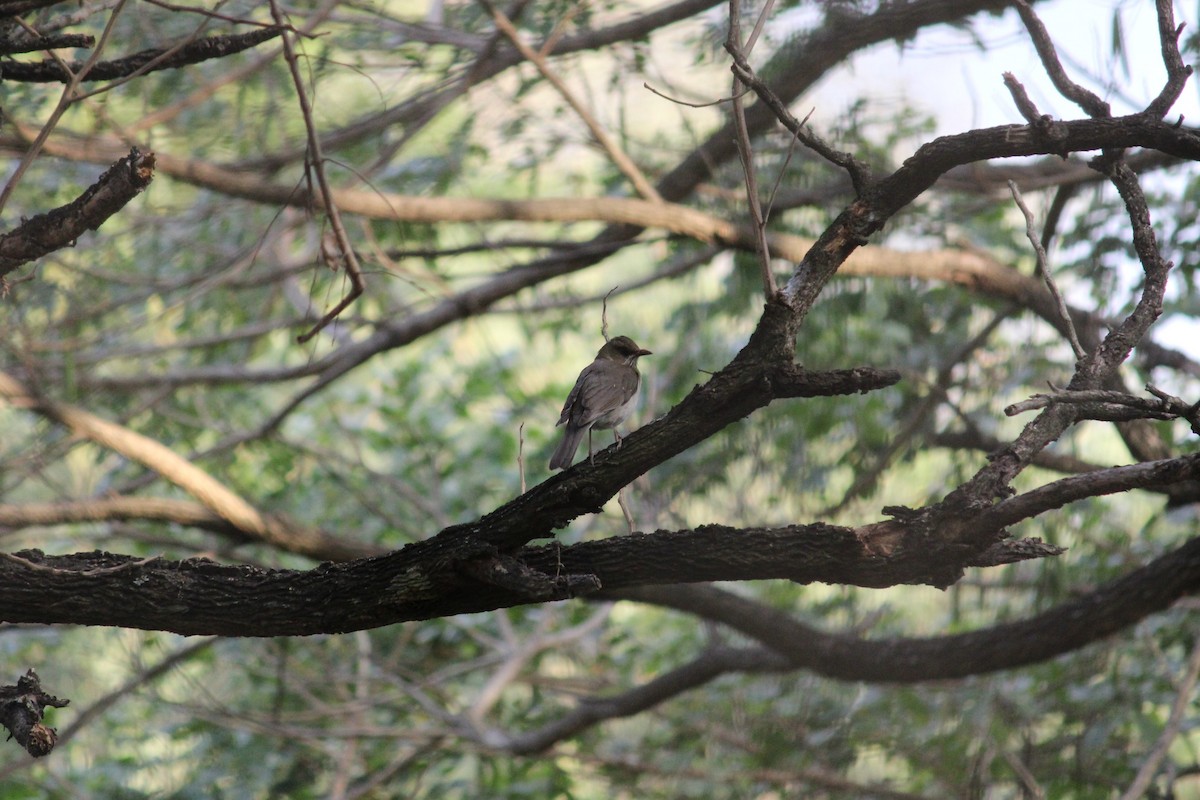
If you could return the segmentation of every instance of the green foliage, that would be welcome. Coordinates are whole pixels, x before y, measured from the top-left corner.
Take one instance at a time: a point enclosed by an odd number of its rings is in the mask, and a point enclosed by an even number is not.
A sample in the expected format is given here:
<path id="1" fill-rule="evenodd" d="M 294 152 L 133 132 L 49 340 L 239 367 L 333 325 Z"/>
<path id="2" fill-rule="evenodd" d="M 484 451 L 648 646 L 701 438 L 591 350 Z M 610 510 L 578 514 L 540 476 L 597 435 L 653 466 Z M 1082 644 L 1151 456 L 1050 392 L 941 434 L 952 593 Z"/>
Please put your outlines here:
<path id="1" fill-rule="evenodd" d="M 0 798 L 634 798 L 861 797 L 873 787 L 933 797 L 1010 798 L 1028 793 L 1018 768 L 1028 769 L 1047 798 L 1099 799 L 1130 783 L 1162 730 L 1195 643 L 1195 611 L 1184 603 L 1111 638 L 1043 664 L 934 685 L 858 685 L 802 671 L 727 674 L 639 713 L 581 728 L 543 753 L 510 755 L 512 740 L 667 675 L 713 648 L 755 644 L 659 606 L 573 601 L 312 639 L 214 642 L 152 677 L 144 674 L 189 643 L 168 635 L 96 629 L 0 629 L 0 651 L 16 671 L 32 663 L 72 706 L 51 713 L 60 732 L 85 721 L 49 759 L 32 764 L 11 745 L 0 767 Z M 310 343 L 295 341 L 348 290 L 321 214 L 223 195 L 161 174 L 146 193 L 73 248 L 54 253 L 5 286 L 0 366 L 48 395 L 149 436 L 209 472 L 257 506 L 353 541 L 395 548 L 487 513 L 546 477 L 561 402 L 600 342 L 600 299 L 607 291 L 610 334 L 627 333 L 655 353 L 642 362 L 644 389 L 633 427 L 660 416 L 743 348 L 764 301 L 757 258 L 650 231 L 621 253 L 486 304 L 461 294 L 570 253 L 600 229 L 600 223 L 401 222 L 345 217 L 366 272 L 367 292 Z M 777 402 L 654 469 L 626 495 L 639 529 L 877 521 L 884 506 L 934 503 L 984 463 L 984 452 L 935 447 L 936 434 L 968 430 L 1004 439 L 1021 429 L 1002 409 L 1068 374 L 1074 359 L 1047 324 L 960 284 L 839 276 L 826 289 L 797 337 L 796 358 L 813 371 L 871 365 L 901 370 L 899 386 L 867 395 Z M 505 200 L 631 195 L 628 179 L 599 152 L 559 93 L 527 64 L 452 94 L 490 47 L 509 52 L 482 3 L 444 3 L 441 28 L 413 3 L 338 4 L 300 49 L 331 181 L 368 192 Z M 1013 530 L 1070 548 L 1064 557 L 974 572 L 946 592 L 910 586 L 879 590 L 764 582 L 728 587 L 825 631 L 876 639 L 946 635 L 1029 618 L 1138 567 L 1193 535 L 1195 524 L 1163 512 L 1162 496 L 1119 496 L 1072 504 Z M 283 59 L 249 69 L 266 49 L 151 74 L 72 106 L 61 125 L 82 135 L 120 136 L 282 186 L 305 186 L 304 126 Z M 652 180 L 664 174 L 726 118 L 726 107 L 691 109 L 647 96 L 642 81 L 702 103 L 728 95 L 724 17 L 711 13 L 603 49 L 551 58 L 554 67 Z M 22 408 L 0 405 L 0 503 L 14 505 L 129 495 L 190 499 L 140 463 L 68 433 Z M 1121 201 L 1111 189 L 1082 188 L 1070 203 L 1052 250 L 1051 270 L 1071 302 L 1110 316 L 1126 311 L 1140 278 Z M 1033 272 L 1023 221 L 992 195 L 934 191 L 903 210 L 872 243 L 907 250 L 971 245 L 1027 275 Z M 92 549 L 308 568 L 299 556 L 151 519 L 4 529 L 5 548 Z M 815 238 L 853 198 L 845 175 L 777 130 L 754 139 L 755 165 L 775 232 Z M 1193 172 L 1146 179 L 1165 256 L 1177 263 L 1164 319 L 1195 332 L 1200 186 Z M 820 134 L 883 174 L 936 130 L 918 109 L 885 110 L 864 92 L 836 119 L 813 117 Z M 515 21 L 527 42 L 594 33 L 643 10 L 639 5 L 561 1 L 523 4 Z M 9 222 L 73 200 L 104 166 L 38 158 L 4 211 Z M 191 36 L 203 16 L 146 4 L 119 16 L 108 58 Z M 791 4 L 758 44 L 763 61 L 803 44 L 805 30 L 827 18 L 849 24 L 885 3 Z M 726 219 L 745 220 L 742 165 L 724 161 L 688 205 Z M 1129 459 L 1112 427 L 1091 422 L 1066 435 L 1054 451 L 1104 465 Z M 45 119 L 62 89 L 5 83 L 5 106 L 24 121 Z M 564 543 L 625 533 L 624 515 L 615 504 L 559 533 Z M 1190 770 L 1200 761 L 1200 727 L 1190 714 L 1170 751 L 1170 769 Z M 1131 362 L 1128 386 L 1166 377 L 1172 391 L 1195 398 L 1197 377 Z M 1171 453 L 1195 451 L 1195 436 L 1178 422 L 1157 429 Z M 1138 68 L 1118 14 L 1113 14 L 1112 45 L 1126 71 Z M 266 19 L 259 3 L 221 3 L 221 16 Z M 1031 468 L 1017 488 L 1039 486 L 1062 475 Z M 348 355 L 380 340 L 389 343 L 353 366 Z M 998 315 L 1004 318 L 969 354 L 958 355 Z M 144 115 L 174 106 L 177 113 L 140 129 Z M 79 28 L 98 35 L 108 17 L 97 12 Z M 697 263 L 668 279 L 652 277 L 691 258 Z M 318 3 L 292 6 L 298 27 Z M 230 85 L 216 85 L 236 67 L 249 70 Z M 981 49 L 988 37 L 958 21 Z"/>

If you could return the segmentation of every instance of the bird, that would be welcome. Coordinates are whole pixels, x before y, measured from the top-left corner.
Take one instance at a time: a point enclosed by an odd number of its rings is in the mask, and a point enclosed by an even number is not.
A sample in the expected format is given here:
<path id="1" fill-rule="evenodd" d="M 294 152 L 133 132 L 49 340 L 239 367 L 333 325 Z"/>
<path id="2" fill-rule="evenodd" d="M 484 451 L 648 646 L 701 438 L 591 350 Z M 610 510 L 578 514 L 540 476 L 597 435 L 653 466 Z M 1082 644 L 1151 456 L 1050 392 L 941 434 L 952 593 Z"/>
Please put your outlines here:
<path id="1" fill-rule="evenodd" d="M 650 355 L 651 351 L 641 348 L 628 336 L 616 336 L 600 348 L 594 361 L 582 370 L 566 400 L 557 426 L 566 425 L 563 438 L 550 460 L 549 469 L 564 469 L 571 465 L 584 433 L 588 434 L 590 460 L 592 456 L 591 433 L 592 429 L 613 429 L 616 442 L 621 443 L 616 427 L 628 417 L 634 406 L 641 377 L 636 367 L 638 357 Z"/>

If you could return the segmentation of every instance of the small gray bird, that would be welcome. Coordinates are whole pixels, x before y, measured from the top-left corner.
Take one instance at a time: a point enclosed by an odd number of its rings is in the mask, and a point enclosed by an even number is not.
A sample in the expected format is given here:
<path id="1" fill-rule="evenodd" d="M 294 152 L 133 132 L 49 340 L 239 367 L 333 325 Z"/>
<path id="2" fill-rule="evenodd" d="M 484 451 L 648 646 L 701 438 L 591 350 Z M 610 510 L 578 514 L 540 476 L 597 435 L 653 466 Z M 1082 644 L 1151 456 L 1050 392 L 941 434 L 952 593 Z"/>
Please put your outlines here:
<path id="1" fill-rule="evenodd" d="M 616 440 L 621 441 L 615 428 L 628 417 L 634 407 L 640 379 L 636 364 L 639 357 L 652 354 L 649 350 L 642 349 L 627 336 L 618 336 L 607 342 L 599 351 L 594 361 L 581 372 L 565 403 L 557 425 L 566 425 L 564 436 L 550 461 L 550 469 L 565 469 L 571 464 L 584 433 L 588 434 L 590 460 L 592 454 L 591 429 L 613 429 Z"/>

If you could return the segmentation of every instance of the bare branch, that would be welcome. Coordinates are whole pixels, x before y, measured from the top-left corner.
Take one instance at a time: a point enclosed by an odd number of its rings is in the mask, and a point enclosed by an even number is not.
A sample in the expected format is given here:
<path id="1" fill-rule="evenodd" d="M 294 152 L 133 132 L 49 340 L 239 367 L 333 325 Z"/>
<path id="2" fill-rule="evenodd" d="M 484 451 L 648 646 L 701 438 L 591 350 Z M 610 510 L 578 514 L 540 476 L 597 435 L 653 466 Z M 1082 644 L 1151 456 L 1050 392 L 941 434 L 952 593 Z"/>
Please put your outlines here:
<path id="1" fill-rule="evenodd" d="M 1009 180 L 1009 187 L 1014 200 L 1024 216 L 1026 223 L 1026 234 L 1035 251 L 1038 272 L 1042 277 L 1050 293 L 1054 299 L 1064 326 L 1068 332 L 1068 338 L 1077 360 L 1081 360 L 1087 355 L 1079 340 L 1065 302 L 1058 290 L 1047 264 L 1046 252 L 1036 230 L 1033 214 L 1025 203 L 1015 182 Z"/>
<path id="2" fill-rule="evenodd" d="M 734 78 L 732 112 L 737 136 L 738 152 L 742 164 L 748 208 L 755 233 L 755 241 L 764 293 L 767 298 L 773 297 L 778 290 L 772 270 L 769 243 L 766 236 L 766 219 L 761 208 L 752 148 L 739 81 Z M 740 0 L 730 0 L 729 29 L 725 47 L 734 57 L 744 56 L 740 40 Z M 770 9 L 771 3 L 767 2 L 760 16 L 759 26 Z"/>
<path id="3" fill-rule="evenodd" d="M 1156 13 L 1158 24 L 1162 59 L 1168 75 L 1168 79 L 1159 95 L 1146 107 L 1145 114 L 1156 117 L 1164 117 L 1182 93 L 1188 79 L 1192 73 L 1192 67 L 1183 63 L 1177 40 L 1183 31 L 1182 23 L 1176 28 L 1173 12 L 1173 3 L 1169 0 L 1156 0 Z"/>
<path id="4" fill-rule="evenodd" d="M 32 410 L 67 427 L 75 434 L 86 438 L 144 465 L 194 496 L 204 507 L 226 521 L 241 533 L 259 540 L 276 543 L 282 548 L 319 556 L 327 553 L 332 544 L 331 538 L 320 532 L 291 525 L 280 519 L 262 513 L 237 494 L 205 472 L 160 443 L 74 406 L 52 402 L 30 391 L 9 375 L 0 372 L 0 397 L 12 404 Z M 361 555 L 362 551 L 353 546 L 347 547 L 332 547 L 348 556 Z M 98 505 L 91 512 L 113 516 L 122 513 L 112 506 L 102 512 Z M 202 521 L 192 515 L 195 522 Z"/>
<path id="5" fill-rule="evenodd" d="M 1026 400 L 1012 404 L 1004 409 L 1006 416 L 1013 416 L 1032 410 L 1063 404 L 1079 407 L 1080 418 L 1114 421 L 1144 418 L 1161 420 L 1184 419 L 1191 425 L 1194 431 L 1200 433 L 1199 403 L 1187 403 L 1179 398 L 1167 394 L 1148 384 L 1147 389 L 1156 399 L 1143 398 L 1112 390 L 1087 390 L 1067 391 L 1057 390 L 1050 394 L 1036 394 Z"/>
<path id="6" fill-rule="evenodd" d="M 1063 68 L 1052 40 L 1046 28 L 1026 0 L 1015 0 L 1014 4 L 1023 21 L 1045 69 L 1058 91 L 1066 98 L 1076 103 L 1085 113 L 1094 118 L 1104 118 L 1112 116 L 1109 105 L 1094 93 L 1072 81 Z"/>
<path id="7" fill-rule="evenodd" d="M 199 503 L 160 497 L 108 496 L 94 499 L 38 504 L 0 505 L 0 529 L 10 531 L 32 526 L 47 526 L 95 522 L 139 521 L 157 524 L 170 523 L 210 531 L 231 537 L 237 542 L 264 541 L 261 531 L 256 533 L 238 526 Z M 274 514 L 263 514 L 262 519 L 269 534 L 264 540 L 282 551 L 300 554 L 319 560 L 346 560 L 381 554 L 384 549 L 352 541 Z"/>
<path id="8" fill-rule="evenodd" d="M 561 78 L 549 66 L 544 53 L 535 50 L 524 42 L 515 26 L 490 0 L 480 0 L 481 5 L 485 7 L 497 26 L 525 58 L 535 65 L 539 72 L 555 89 L 582 120 L 596 141 L 604 150 L 610 159 L 629 180 L 637 193 L 645 199 L 656 203 L 662 201 L 661 196 L 636 165 L 607 133 L 583 103 L 577 99 Z M 548 47 L 548 42 L 543 51 Z"/>
<path id="9" fill-rule="evenodd" d="M 63 48 L 89 48 L 95 45 L 95 37 L 87 34 L 54 34 L 44 35 L 28 34 L 22 37 L 7 39 L 0 39 L 0 54 L 7 55 L 43 50 Z"/>
<path id="10" fill-rule="evenodd" d="M 1126 791 L 1121 794 L 1120 800 L 1136 800 L 1145 796 L 1174 739 L 1178 736 L 1192 705 L 1192 694 L 1200 677 L 1200 641 L 1193 645 L 1184 673 L 1177 687 L 1176 697 L 1163 730 L 1147 758 L 1139 769 L 1135 778 Z"/>
<path id="11" fill-rule="evenodd" d="M 632 534 L 567 546 L 524 547 L 502 557 L 489 542 L 505 538 L 504 520 L 488 519 L 447 529 L 436 536 L 382 556 L 300 570 L 267 570 L 247 565 L 224 566 L 200 557 L 176 562 L 162 558 L 138 558 L 95 552 L 53 557 L 34 550 L 0 554 L 0 600 L 7 622 L 71 623 L 230 636 L 282 636 L 348 632 L 406 621 L 483 611 L 592 593 L 601 585 L 611 590 L 684 581 L 743 580 L 778 578 L 880 587 L 910 582 L 943 586 L 961 576 L 964 566 L 998 564 L 1057 555 L 1063 550 L 1032 540 L 999 545 L 980 558 L 961 547 L 930 553 L 927 537 L 909 535 L 890 522 L 855 530 L 820 524 L 772 529 L 739 529 L 712 525 L 690 530 Z M 330 604 L 329 597 L 354 597 L 354 602 Z"/>
<path id="12" fill-rule="evenodd" d="M 595 598 L 635 600 L 672 608 L 723 624 L 753 638 L 791 661 L 794 667 L 841 680 L 905 683 L 945 680 L 999 671 L 1040 662 L 1100 640 L 1200 590 L 1200 538 L 1194 538 L 1179 548 L 1092 591 L 1028 618 L 955 635 L 874 640 L 828 633 L 800 622 L 786 612 L 711 586 L 667 586 L 632 588 L 610 593 L 601 592 Z"/>
<path id="13" fill-rule="evenodd" d="M 115 163 L 91 186 L 79 197 L 67 205 L 24 221 L 16 228 L 0 236 L 0 277 L 20 266 L 61 248 L 74 245 L 76 239 L 88 231 L 97 229 L 141 192 L 153 179 L 155 168 L 155 154 L 143 153 L 135 148 L 126 156 Z"/>
<path id="14" fill-rule="evenodd" d="M 777 118 L 793 135 L 795 139 L 831 163 L 845 170 L 849 176 L 856 194 L 860 196 L 866 191 L 872 179 L 869 167 L 849 153 L 836 150 L 811 130 L 807 123 L 808 116 L 803 120 L 797 120 L 788 109 L 786 105 L 754 72 L 744 54 L 738 49 L 729 51 L 734 59 L 732 70 L 739 81 L 757 94 L 761 101 L 770 108 Z"/>
<path id="15" fill-rule="evenodd" d="M 786 658 L 761 648 L 746 648 L 740 649 L 716 647 L 704 651 L 688 663 L 674 668 L 637 687 L 614 695 L 582 698 L 576 708 L 544 726 L 528 732 L 508 735 L 495 731 L 483 741 L 520 756 L 542 752 L 556 743 L 567 739 L 604 721 L 632 716 L 659 705 L 668 699 L 685 693 L 728 673 L 766 673 L 786 671 L 792 668 Z"/>
<path id="16" fill-rule="evenodd" d="M 1000 502 L 978 515 L 972 523 L 989 528 L 1001 528 L 1082 499 L 1128 491 L 1134 489 L 1156 487 L 1200 479 L 1200 453 L 1176 458 L 1093 471 L 1061 479 Z"/>
<path id="17" fill-rule="evenodd" d="M 309 340 L 334 320 L 364 292 L 364 283 L 362 270 L 344 225 L 325 172 L 324 158 L 311 107 L 300 71 L 294 47 L 289 34 L 284 33 L 282 39 L 284 55 L 289 68 L 305 127 L 310 156 L 306 161 L 306 166 L 315 176 L 322 202 L 322 207 L 328 219 L 339 253 L 339 259 L 327 259 L 327 264 L 334 269 L 343 265 L 350 282 L 350 289 L 336 305 L 319 320 L 313 328 L 298 337 L 298 342 L 303 343 Z M 286 27 L 283 15 L 276 0 L 269 0 L 273 18 L 280 31 Z"/>
<path id="18" fill-rule="evenodd" d="M 281 35 L 283 27 L 267 27 L 244 34 L 233 34 L 201 38 L 179 47 L 152 48 L 119 59 L 97 62 L 85 70 L 86 62 L 61 63 L 51 58 L 37 63 L 11 61 L 5 62 L 3 74 L 5 80 L 30 83 L 65 83 L 72 80 L 72 76 L 82 73 L 81 80 L 89 82 L 119 80 L 160 70 L 181 68 L 212 59 L 222 58 L 251 48 Z"/>

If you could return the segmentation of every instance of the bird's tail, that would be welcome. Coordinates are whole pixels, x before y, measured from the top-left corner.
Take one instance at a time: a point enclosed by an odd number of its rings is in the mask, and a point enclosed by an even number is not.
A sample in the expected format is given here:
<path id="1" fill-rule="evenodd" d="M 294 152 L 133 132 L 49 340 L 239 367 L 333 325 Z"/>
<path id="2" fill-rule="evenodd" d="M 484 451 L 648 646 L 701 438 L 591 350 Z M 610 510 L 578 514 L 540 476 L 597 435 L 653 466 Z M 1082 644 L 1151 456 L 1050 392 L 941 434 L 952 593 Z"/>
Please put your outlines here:
<path id="1" fill-rule="evenodd" d="M 568 424 L 564 432 L 563 438 L 554 453 L 549 463 L 549 469 L 565 469 L 571 465 L 580 442 L 586 432 L 586 428 L 576 427 Z"/>

